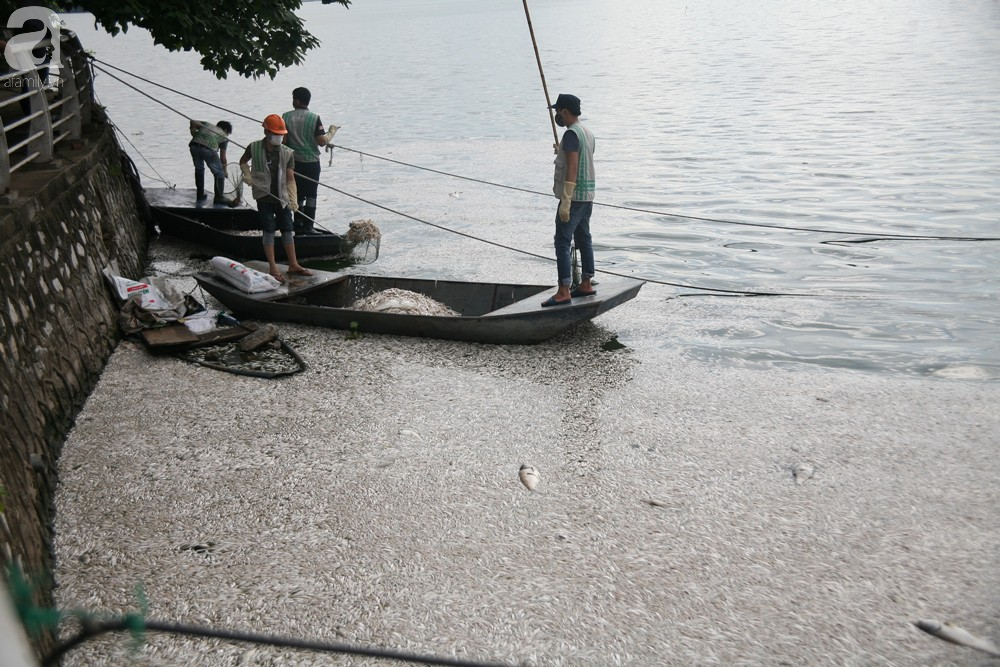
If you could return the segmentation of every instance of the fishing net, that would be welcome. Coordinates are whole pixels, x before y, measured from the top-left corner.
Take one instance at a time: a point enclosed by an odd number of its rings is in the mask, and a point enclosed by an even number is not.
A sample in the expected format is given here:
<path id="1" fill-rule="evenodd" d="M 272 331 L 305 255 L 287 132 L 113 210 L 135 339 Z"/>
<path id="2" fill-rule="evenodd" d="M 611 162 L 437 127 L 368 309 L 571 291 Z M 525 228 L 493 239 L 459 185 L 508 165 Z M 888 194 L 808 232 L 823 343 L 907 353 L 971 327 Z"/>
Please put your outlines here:
<path id="1" fill-rule="evenodd" d="M 283 341 L 276 340 L 253 350 L 241 350 L 238 342 L 230 342 L 188 349 L 177 353 L 178 357 L 186 361 L 211 368 L 241 375 L 266 378 L 274 378 L 302 372 L 307 367 L 296 351 Z"/>
<path id="2" fill-rule="evenodd" d="M 349 231 L 343 235 L 344 241 L 341 252 L 357 264 L 369 264 L 377 260 L 379 254 L 381 234 L 376 224 L 370 219 L 362 220 L 358 219 L 349 223 Z M 225 172 L 226 176 L 223 196 L 235 206 L 242 201 L 244 185 L 244 179 L 239 163 L 232 162 L 226 165 Z M 331 126 L 331 137 L 339 126 Z M 312 222 L 320 229 L 326 229 L 314 220 Z"/>
<path id="3" fill-rule="evenodd" d="M 231 162 L 225 166 L 225 177 L 223 193 L 224 198 L 234 203 L 238 203 L 242 200 L 243 186 L 243 177 L 239 163 Z"/>
<path id="4" fill-rule="evenodd" d="M 461 316 L 459 313 L 423 294 L 397 288 L 391 288 L 370 295 L 354 302 L 348 307 L 353 310 L 414 315 L 447 316 Z"/>
<path id="5" fill-rule="evenodd" d="M 350 222 L 348 232 L 344 237 L 349 250 L 348 254 L 355 263 L 366 264 L 374 262 L 377 258 L 379 253 L 381 234 L 376 224 L 371 219 L 363 220 L 359 219 Z"/>

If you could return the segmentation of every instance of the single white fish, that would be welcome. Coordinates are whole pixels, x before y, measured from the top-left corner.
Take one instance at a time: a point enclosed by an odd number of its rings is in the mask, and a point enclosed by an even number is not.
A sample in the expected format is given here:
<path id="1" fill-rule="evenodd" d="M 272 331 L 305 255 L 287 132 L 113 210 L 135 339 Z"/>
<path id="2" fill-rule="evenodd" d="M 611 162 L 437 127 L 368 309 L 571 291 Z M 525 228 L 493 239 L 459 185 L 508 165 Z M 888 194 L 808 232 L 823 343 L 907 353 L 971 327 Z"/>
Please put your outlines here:
<path id="1" fill-rule="evenodd" d="M 919 620 L 914 624 L 921 630 L 938 638 L 951 643 L 979 650 L 993 656 L 1000 657 L 1000 649 L 993 641 L 978 637 L 959 627 L 949 622 L 942 623 L 934 620 Z"/>
<path id="2" fill-rule="evenodd" d="M 519 476 L 521 483 L 530 491 L 534 491 L 540 480 L 540 473 L 532 466 L 521 464 L 519 471 Z"/>
<path id="3" fill-rule="evenodd" d="M 793 466 L 791 471 L 796 485 L 800 485 L 810 478 L 814 475 L 814 468 L 807 464 L 800 463 Z"/>

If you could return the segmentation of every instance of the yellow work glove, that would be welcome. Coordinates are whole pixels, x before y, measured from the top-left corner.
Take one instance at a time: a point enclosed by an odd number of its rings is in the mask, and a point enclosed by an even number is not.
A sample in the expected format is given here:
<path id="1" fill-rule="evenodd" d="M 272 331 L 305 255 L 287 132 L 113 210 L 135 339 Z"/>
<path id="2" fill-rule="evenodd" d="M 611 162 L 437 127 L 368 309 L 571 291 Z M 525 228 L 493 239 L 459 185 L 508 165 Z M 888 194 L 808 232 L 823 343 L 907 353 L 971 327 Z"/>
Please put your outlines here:
<path id="1" fill-rule="evenodd" d="M 251 169 L 248 163 L 240 163 L 240 169 L 243 176 L 243 181 L 248 184 L 252 183 L 252 178 Z"/>
<path id="2" fill-rule="evenodd" d="M 297 182 L 293 180 L 288 182 L 287 181 L 288 208 L 293 212 L 297 212 L 299 208 L 298 204 L 297 187 Z"/>
<path id="3" fill-rule="evenodd" d="M 326 145 L 330 145 L 333 137 L 340 128 L 340 126 L 330 125 L 327 132 L 323 136 L 326 142 Z"/>
<path id="4" fill-rule="evenodd" d="M 558 216 L 561 222 L 568 222 L 570 217 L 570 208 L 576 184 L 575 182 L 565 181 L 562 195 L 560 198 L 560 204 L 558 210 Z"/>

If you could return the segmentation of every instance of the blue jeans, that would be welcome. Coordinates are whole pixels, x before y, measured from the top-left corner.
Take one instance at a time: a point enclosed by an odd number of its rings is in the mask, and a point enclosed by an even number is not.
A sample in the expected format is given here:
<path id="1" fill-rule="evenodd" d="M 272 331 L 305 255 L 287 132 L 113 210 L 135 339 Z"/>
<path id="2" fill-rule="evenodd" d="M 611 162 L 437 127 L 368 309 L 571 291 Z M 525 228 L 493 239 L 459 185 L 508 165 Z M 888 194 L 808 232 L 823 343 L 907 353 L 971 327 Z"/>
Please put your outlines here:
<path id="1" fill-rule="evenodd" d="M 257 200 L 258 213 L 262 224 L 263 234 L 263 245 L 273 247 L 275 239 L 276 229 L 280 228 L 282 237 L 282 243 L 287 246 L 294 242 L 293 223 L 292 212 L 288 207 L 283 207 L 281 203 L 271 196 L 267 196 Z"/>
<path id="2" fill-rule="evenodd" d="M 581 255 L 581 277 L 585 280 L 593 277 L 595 273 L 594 258 L 590 228 L 590 220 L 593 208 L 593 202 L 571 201 L 569 222 L 560 221 L 557 213 L 555 220 L 556 227 L 554 241 L 559 283 L 566 286 L 571 286 L 572 280 L 571 247 L 574 242 Z"/>
<path id="3" fill-rule="evenodd" d="M 196 177 L 204 173 L 206 165 L 212 173 L 215 178 L 224 179 L 225 175 L 220 156 L 217 152 L 206 146 L 193 143 L 189 145 L 191 154 L 194 164 Z"/>

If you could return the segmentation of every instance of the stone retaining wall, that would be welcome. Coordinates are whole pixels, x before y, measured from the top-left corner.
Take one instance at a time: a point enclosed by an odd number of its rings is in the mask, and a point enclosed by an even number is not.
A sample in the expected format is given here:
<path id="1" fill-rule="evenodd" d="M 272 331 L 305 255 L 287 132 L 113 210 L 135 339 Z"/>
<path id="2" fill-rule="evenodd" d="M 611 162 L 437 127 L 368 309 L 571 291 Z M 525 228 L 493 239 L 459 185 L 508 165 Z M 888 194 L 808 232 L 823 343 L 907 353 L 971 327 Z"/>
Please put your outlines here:
<path id="1" fill-rule="evenodd" d="M 85 131 L 84 139 L 60 151 L 53 167 L 15 174 L 11 187 L 18 194 L 0 201 L 0 440 L 0 557 L 5 565 L 16 564 L 30 576 L 46 579 L 51 570 L 51 517 L 59 451 L 76 415 L 120 338 L 117 326 L 118 307 L 106 283 L 102 270 L 116 261 L 119 275 L 135 279 L 142 275 L 148 241 L 146 222 L 139 214 L 128 161 L 123 155 L 111 127 L 99 118 Z"/>

